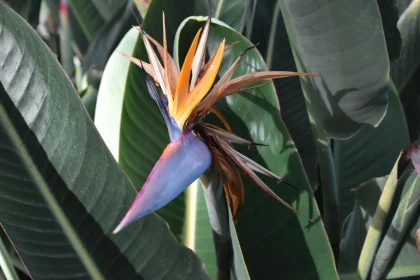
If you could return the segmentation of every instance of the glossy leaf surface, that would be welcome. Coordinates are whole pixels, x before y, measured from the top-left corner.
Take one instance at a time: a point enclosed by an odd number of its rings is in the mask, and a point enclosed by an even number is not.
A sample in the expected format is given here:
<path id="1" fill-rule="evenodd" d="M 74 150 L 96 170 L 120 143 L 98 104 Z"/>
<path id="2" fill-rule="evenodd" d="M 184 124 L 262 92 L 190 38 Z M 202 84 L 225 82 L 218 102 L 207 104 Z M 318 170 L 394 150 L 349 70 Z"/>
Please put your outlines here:
<path id="1" fill-rule="evenodd" d="M 313 106 L 314 117 L 317 125 L 324 129 L 329 137 L 343 139 L 355 134 L 363 124 L 378 125 L 384 117 L 387 107 L 389 60 L 379 10 L 376 0 L 338 1 L 325 1 L 307 0 L 289 1 L 281 0 L 281 8 L 297 65 L 300 71 L 315 73 L 321 75 L 320 79 L 314 77 L 308 80 L 302 81 L 304 92 L 309 106 Z"/>
<path id="2" fill-rule="evenodd" d="M 195 255 L 176 241 L 164 221 L 154 214 L 136 224 L 139 225 L 116 236 L 110 233 L 128 209 L 136 194 L 130 181 L 115 161 L 100 137 L 68 78 L 50 51 L 24 20 L 4 5 L 0 3 L 0 39 L 4 46 L 0 51 L 0 94 L 1 98 L 0 109 L 0 172 L 1 176 L 0 209 L 0 220 L 28 269 L 33 279 L 60 278 L 128 279 L 133 278 L 156 278 L 164 273 L 172 279 L 208 279 L 204 267 Z M 158 245 L 166 249 L 156 250 Z"/>

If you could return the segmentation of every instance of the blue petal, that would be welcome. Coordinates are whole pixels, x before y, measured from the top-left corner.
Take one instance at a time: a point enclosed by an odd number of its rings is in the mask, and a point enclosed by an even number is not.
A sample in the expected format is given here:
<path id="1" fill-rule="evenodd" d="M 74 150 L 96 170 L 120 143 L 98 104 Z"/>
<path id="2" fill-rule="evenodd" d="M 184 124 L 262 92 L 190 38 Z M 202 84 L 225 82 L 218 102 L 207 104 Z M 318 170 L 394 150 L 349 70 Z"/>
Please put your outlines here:
<path id="1" fill-rule="evenodd" d="M 145 74 L 147 87 L 150 95 L 156 101 L 163 116 L 168 129 L 168 131 L 170 138 L 172 142 L 180 138 L 181 136 L 181 131 L 178 127 L 175 121 L 169 114 L 166 108 L 167 104 L 166 96 L 161 96 L 161 95 L 154 82 L 150 75 L 145 72 L 144 71 Z"/>
<path id="2" fill-rule="evenodd" d="M 163 207 L 175 198 L 197 179 L 210 167 L 212 159 L 210 151 L 207 145 L 200 139 L 195 136 L 190 130 L 183 133 L 179 139 L 169 144 L 164 151 L 161 157 L 151 172 L 145 183 L 128 212 L 114 232 L 114 234 L 134 221 L 151 213 Z"/>

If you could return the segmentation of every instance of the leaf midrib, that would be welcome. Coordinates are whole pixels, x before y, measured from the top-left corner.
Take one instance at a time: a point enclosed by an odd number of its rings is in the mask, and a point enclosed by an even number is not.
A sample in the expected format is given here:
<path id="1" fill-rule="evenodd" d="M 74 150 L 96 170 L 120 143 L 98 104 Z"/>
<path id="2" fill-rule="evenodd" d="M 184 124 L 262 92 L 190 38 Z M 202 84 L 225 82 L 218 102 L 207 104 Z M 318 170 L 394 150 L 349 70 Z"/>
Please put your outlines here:
<path id="1" fill-rule="evenodd" d="M 56 219 L 63 232 L 76 252 L 92 279 L 105 279 L 92 257 L 87 251 L 72 225 L 59 205 L 53 194 L 50 190 L 42 175 L 39 173 L 35 163 L 30 156 L 22 140 L 13 125 L 13 121 L 9 117 L 4 107 L 4 103 L 0 103 L 0 123 L 5 129 L 5 130 L 11 139 L 14 146 L 25 168 L 37 186 L 41 195 L 44 199 L 49 208 Z"/>

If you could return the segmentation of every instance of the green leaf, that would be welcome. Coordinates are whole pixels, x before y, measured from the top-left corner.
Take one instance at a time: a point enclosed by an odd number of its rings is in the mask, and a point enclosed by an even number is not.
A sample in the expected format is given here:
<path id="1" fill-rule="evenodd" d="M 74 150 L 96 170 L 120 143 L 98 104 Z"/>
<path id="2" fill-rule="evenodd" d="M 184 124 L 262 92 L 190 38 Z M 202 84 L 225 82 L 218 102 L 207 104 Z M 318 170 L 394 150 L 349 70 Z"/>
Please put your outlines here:
<path id="1" fill-rule="evenodd" d="M 228 212 L 229 214 L 229 218 L 228 216 L 229 221 L 230 237 L 231 237 L 232 245 L 233 252 L 234 252 L 232 265 L 234 269 L 233 268 L 232 274 L 233 272 L 234 279 L 245 280 L 250 280 L 249 272 L 248 272 L 240 244 L 238 238 L 238 237 L 231 213 L 232 212 Z"/>
<path id="2" fill-rule="evenodd" d="M 134 4 L 130 1 L 118 11 L 111 20 L 106 23 L 100 30 L 88 48 L 83 63 L 84 72 L 88 70 L 90 66 L 94 66 L 100 69 L 104 69 L 107 61 L 123 37 L 132 26 L 138 25 L 136 18 L 133 14 L 134 9 L 132 10 Z"/>
<path id="3" fill-rule="evenodd" d="M 215 247 L 213 243 L 213 235 L 207 208 L 207 200 L 205 196 L 208 196 L 207 192 L 209 192 L 199 179 L 186 189 L 186 213 L 183 231 L 183 238 L 182 240 L 185 245 L 196 253 L 205 264 L 210 277 L 217 280 L 218 271 Z M 218 261 L 224 263 L 226 257 L 229 261 L 229 255 L 226 254 Z M 229 263 L 227 269 L 229 270 Z"/>
<path id="4" fill-rule="evenodd" d="M 391 61 L 393 61 L 399 57 L 400 55 L 402 44 L 402 40 L 401 35 L 397 27 L 397 23 L 399 18 L 399 12 L 397 2 L 396 0 L 377 0 L 380 11 L 386 42 L 389 59 Z"/>
<path id="5" fill-rule="evenodd" d="M 59 23 L 57 23 L 61 29 L 61 33 L 59 36 L 59 47 L 60 63 L 66 72 L 70 75 L 74 71 L 78 71 L 77 67 L 75 67 L 74 58 L 74 54 L 72 44 L 73 43 L 72 39 L 72 35 L 78 34 L 73 32 L 77 30 L 74 25 L 71 24 L 71 20 L 72 16 L 69 10 L 67 3 L 63 2 L 58 4 L 62 7 L 52 7 L 60 9 L 59 16 Z M 75 40 L 76 44 L 79 42 L 83 42 L 84 36 L 81 36 Z"/>
<path id="6" fill-rule="evenodd" d="M 355 134 L 364 123 L 376 127 L 381 121 L 386 113 L 387 105 L 389 63 L 385 40 L 378 6 L 376 0 L 338 1 L 330 0 L 321 2 L 314 0 L 305 0 L 289 1 L 281 0 L 281 9 L 285 22 L 297 66 L 300 71 L 315 73 L 321 76 L 302 80 L 303 87 L 308 106 L 314 107 L 313 111 L 316 124 L 326 131 L 328 137 L 343 139 Z"/>
<path id="7" fill-rule="evenodd" d="M 362 279 L 368 279 L 370 270 L 374 260 L 374 258 L 380 243 L 383 231 L 386 230 L 385 225 L 387 217 L 392 214 L 390 211 L 394 197 L 397 191 L 398 173 L 398 165 L 400 158 L 399 156 L 383 188 L 381 196 L 379 200 L 365 239 L 359 259 L 358 268 L 358 273 Z"/>
<path id="8" fill-rule="evenodd" d="M 389 174 L 400 151 L 408 147 L 409 141 L 409 137 L 404 114 L 397 92 L 393 84 L 389 93 L 389 104 L 386 116 L 382 122 L 376 128 L 368 126 L 364 126 L 356 135 L 347 140 L 334 140 L 334 158 L 337 181 L 337 192 L 339 208 L 340 224 L 345 220 L 348 214 L 352 211 L 355 198 L 351 191 L 367 180 Z"/>
<path id="9" fill-rule="evenodd" d="M 420 82 L 419 84 L 420 76 L 420 66 L 414 73 L 410 81 L 404 88 L 400 94 L 401 103 L 404 109 L 406 119 L 410 137 L 410 143 L 420 139 L 420 126 L 419 122 L 420 116 L 420 95 L 418 94 L 420 91 Z"/>
<path id="10" fill-rule="evenodd" d="M 400 17 L 398 24 L 398 28 L 400 32 L 404 43 L 403 44 L 400 57 L 392 67 L 392 78 L 396 85 L 396 86 L 400 93 L 406 87 L 414 73 L 420 65 L 420 55 L 418 51 L 420 48 L 420 0 L 413 0 L 411 3 Z"/>
<path id="11" fill-rule="evenodd" d="M 1 2 L 5 2 L 12 9 L 16 12 L 22 17 L 27 20 L 30 25 L 31 25 L 35 30 L 38 25 L 39 21 L 39 17 L 41 4 L 41 0 L 1 0 Z"/>
<path id="12" fill-rule="evenodd" d="M 180 245 L 169 231 L 166 223 L 155 215 L 148 216 L 118 235 L 113 235 L 112 231 L 127 211 L 136 194 L 130 181 L 117 164 L 101 139 L 68 78 L 50 51 L 24 20 L 4 5 L 0 3 L 0 39 L 5 47 L 0 49 L 0 115 L 0 173 L 2 177 L 0 197 L 0 221 L 34 279 L 59 278 L 121 279 L 140 278 L 153 279 L 165 275 L 172 279 L 208 279 L 203 265 L 191 251 Z"/>
<path id="13" fill-rule="evenodd" d="M 3 242 L 1 236 L 0 239 L 0 272 L 3 272 L 4 275 L 6 280 L 18 280 L 19 278 L 15 269 L 10 259 L 9 254 L 4 243 Z"/>
<path id="14" fill-rule="evenodd" d="M 111 20 L 113 20 L 112 19 L 116 13 L 124 7 L 128 0 L 117 1 L 113 0 L 90 0 L 92 3 L 96 8 L 101 15 L 105 20 L 107 22 Z"/>
<path id="15" fill-rule="evenodd" d="M 95 110 L 98 92 L 98 90 L 92 86 L 89 85 L 84 94 L 82 98 L 83 103 L 84 103 L 87 110 L 91 118 L 94 119 L 95 114 Z"/>
<path id="16" fill-rule="evenodd" d="M 100 29 L 106 22 L 106 18 L 104 18 L 96 7 L 91 0 L 69 0 L 68 3 L 76 19 L 88 41 L 92 41 L 95 36 Z M 116 2 L 123 2 L 121 1 L 113 1 Z"/>
<path id="17" fill-rule="evenodd" d="M 413 173 L 414 180 L 409 185 L 407 192 L 401 200 L 398 208 L 395 213 L 391 224 L 378 250 L 372 270 L 371 277 L 372 280 L 381 279 L 387 274 L 389 265 L 396 253 L 411 223 L 418 220 L 418 210 L 420 203 L 420 180 L 416 173 Z M 404 270 L 408 273 L 414 270 L 416 274 L 407 275 L 406 273 L 405 276 L 420 275 L 420 265 L 415 265 L 415 267 L 409 267 L 405 264 Z M 415 264 L 418 262 L 412 262 Z"/>
<path id="18" fill-rule="evenodd" d="M 294 205 L 300 211 L 316 220 L 315 224 L 295 214 L 272 198 L 250 181 L 244 179 L 245 197 L 245 203 L 239 215 L 238 225 L 236 228 L 245 262 L 251 279 L 285 278 L 290 279 L 310 279 L 314 277 L 329 279 L 334 279 L 338 278 L 335 268 L 331 250 L 320 218 L 319 213 L 300 160 L 295 147 L 280 117 L 279 105 L 275 90 L 272 85 L 267 85 L 256 90 L 228 97 L 225 101 L 220 103 L 219 106 L 237 135 L 259 143 L 266 143 L 269 147 L 252 148 L 249 152 L 246 148 L 238 150 L 268 168 L 302 190 L 299 194 L 282 185 L 277 185 L 274 181 L 266 180 L 278 195 Z M 225 54 L 219 74 L 223 74 L 244 49 L 252 45 L 245 37 L 219 22 L 215 21 L 211 26 L 208 41 L 208 53 L 213 53 L 224 37 L 230 42 L 239 42 Z M 179 41 L 179 57 L 184 57 L 190 42 L 198 29 L 204 24 L 205 18 L 201 17 L 192 17 L 182 29 Z M 264 61 L 259 53 L 255 49 L 249 51 L 235 73 L 235 77 L 251 72 L 267 70 Z"/>
<path id="19" fill-rule="evenodd" d="M 348 222 L 343 241 L 342 251 L 340 254 L 340 276 L 344 279 L 355 279 L 358 277 L 356 272 L 357 266 L 357 259 L 363 246 L 367 231 L 372 224 L 374 216 L 380 197 L 389 176 L 385 177 L 373 179 L 365 183 L 355 190 L 355 194 L 357 199 L 353 212 Z M 420 274 L 420 268 L 418 264 L 418 258 L 415 240 L 416 230 L 420 227 L 419 212 L 416 210 L 413 218 L 414 222 L 408 225 L 408 230 L 409 234 L 403 235 L 401 240 L 387 269 L 386 279 L 393 279 L 397 278 L 415 276 Z M 397 204 L 404 203 L 404 199 L 399 199 L 409 195 L 409 189 L 417 188 L 418 181 L 416 172 L 412 169 L 407 169 L 398 180 L 397 192 L 394 198 L 393 205 L 385 221 L 390 221 L 394 216 L 394 221 L 399 216 L 394 214 Z M 381 243 L 379 248 L 386 247 L 390 244 L 388 241 L 394 242 L 394 238 L 401 238 L 400 234 L 389 236 L 394 230 L 393 226 L 386 222 L 384 230 L 380 231 L 385 236 L 384 240 L 380 239 Z M 382 258 L 384 251 L 371 254 L 377 260 Z"/>
<path id="20" fill-rule="evenodd" d="M 411 3 L 414 0 L 398 0 L 397 3 L 398 8 L 399 12 L 400 17 L 403 13 Z"/>
<path id="21" fill-rule="evenodd" d="M 193 207 L 187 207 L 187 219 L 185 226 L 185 230 L 190 234 L 186 236 L 186 245 L 193 239 L 194 245 L 190 247 L 195 251 L 204 262 L 209 270 L 209 274 L 217 279 L 230 279 L 229 276 L 232 275 L 233 279 L 238 279 L 243 280 L 250 279 L 241 249 L 232 216 L 228 208 L 223 187 L 221 182 L 217 175 L 213 170 L 208 170 L 200 179 L 198 186 L 198 193 L 187 192 L 188 205 Z M 188 219 L 189 215 L 194 216 L 194 219 Z"/>
<path id="22" fill-rule="evenodd" d="M 298 76 L 285 79 L 278 79 L 273 81 L 280 104 L 281 114 L 283 120 L 295 144 L 301 158 L 312 187 L 316 187 L 318 182 L 317 157 L 314 137 L 312 131 L 301 85 Z M 269 69 L 276 71 L 297 71 L 282 15 L 277 0 L 260 1 L 256 7 L 251 41 L 259 44 L 257 47 L 265 59 Z"/>
<path id="23" fill-rule="evenodd" d="M 249 0 L 211 0 L 211 4 L 213 9 L 213 17 L 222 21 L 229 25 L 232 28 L 240 32 L 244 29 L 246 21 L 247 11 L 248 6 L 251 1 Z M 203 3 L 207 3 L 209 1 L 202 1 Z M 210 7 L 206 10 L 210 11 Z"/>

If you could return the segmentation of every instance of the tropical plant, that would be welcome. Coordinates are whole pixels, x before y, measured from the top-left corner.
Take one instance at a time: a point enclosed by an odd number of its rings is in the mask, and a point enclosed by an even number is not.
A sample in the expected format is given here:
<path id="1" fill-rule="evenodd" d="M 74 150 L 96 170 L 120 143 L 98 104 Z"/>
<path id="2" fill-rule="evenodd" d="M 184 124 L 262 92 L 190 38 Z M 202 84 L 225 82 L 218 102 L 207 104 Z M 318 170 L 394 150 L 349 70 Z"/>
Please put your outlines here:
<path id="1" fill-rule="evenodd" d="M 0 2 L 0 220 L 3 231 L 0 235 L 0 266 L 6 279 L 57 279 L 61 278 L 112 279 L 392 279 L 420 276 L 419 236 L 420 221 L 420 147 L 419 141 L 420 0 L 358 0 L 352 1 L 286 0 L 152 0 L 117 1 L 79 0 L 9 0 Z M 188 71 L 180 76 L 187 96 L 196 79 L 206 82 L 206 90 L 190 107 L 165 104 L 177 86 L 178 79 L 172 80 L 189 58 L 192 65 L 192 81 Z M 115 229 L 127 212 L 140 189 L 154 192 L 141 206 L 151 204 L 152 208 L 128 217 L 132 224 L 113 235 Z M 170 166 L 153 168 L 167 150 L 186 152 Z M 207 103 L 210 94 L 240 92 Z M 183 141 L 191 140 L 199 149 L 175 141 L 184 129 Z M 204 118 L 209 125 L 183 126 L 187 119 L 193 123 Z M 214 112 L 208 116 L 195 108 L 201 105 Z M 286 73 L 298 72 L 301 76 L 279 79 Z M 300 215 L 280 203 L 273 196 L 292 206 Z M 247 175 L 240 177 L 235 165 L 242 167 Z M 253 171 L 269 175 L 260 181 Z M 213 86 L 206 71 L 217 76 Z M 210 136 L 209 147 L 201 141 Z M 235 152 L 229 141 L 246 145 L 235 145 Z M 195 35 L 201 27 L 203 36 Z"/>

